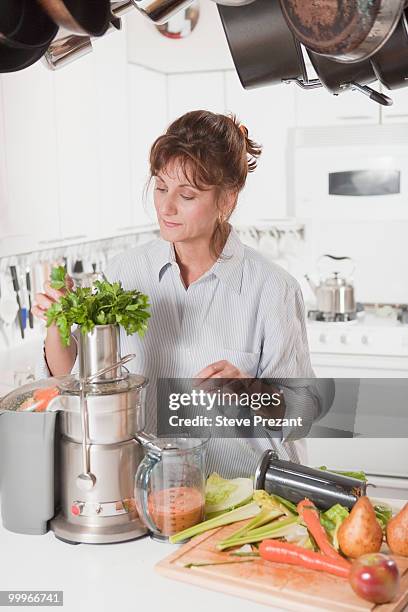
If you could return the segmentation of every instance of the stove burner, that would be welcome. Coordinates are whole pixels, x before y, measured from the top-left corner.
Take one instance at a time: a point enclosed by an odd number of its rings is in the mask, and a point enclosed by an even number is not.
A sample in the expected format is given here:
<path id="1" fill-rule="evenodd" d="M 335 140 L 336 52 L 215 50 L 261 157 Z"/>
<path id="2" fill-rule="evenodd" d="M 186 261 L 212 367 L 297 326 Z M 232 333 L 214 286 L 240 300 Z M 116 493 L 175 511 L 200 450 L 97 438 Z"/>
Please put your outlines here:
<path id="1" fill-rule="evenodd" d="M 330 322 L 346 322 L 355 320 L 357 316 L 357 312 L 345 313 L 327 313 L 317 310 L 308 310 L 308 319 L 313 321 Z"/>

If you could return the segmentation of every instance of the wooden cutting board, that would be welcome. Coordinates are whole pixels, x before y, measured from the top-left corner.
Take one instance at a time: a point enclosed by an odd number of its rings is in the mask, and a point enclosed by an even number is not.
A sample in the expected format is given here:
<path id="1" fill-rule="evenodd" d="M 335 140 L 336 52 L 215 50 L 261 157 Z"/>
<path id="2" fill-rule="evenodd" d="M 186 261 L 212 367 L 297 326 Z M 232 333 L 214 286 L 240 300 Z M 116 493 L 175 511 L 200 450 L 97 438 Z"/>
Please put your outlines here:
<path id="1" fill-rule="evenodd" d="M 390 604 L 376 605 L 359 598 L 345 579 L 324 573 L 284 564 L 273 563 L 256 558 L 245 563 L 241 563 L 188 568 L 184 565 L 191 563 L 196 563 L 228 561 L 237 561 L 243 559 L 228 555 L 228 551 L 219 552 L 216 548 L 216 544 L 243 525 L 246 521 L 207 532 L 191 540 L 155 566 L 159 573 L 168 577 L 264 604 L 298 612 L 322 610 L 332 612 L 341 611 L 358 612 L 370 610 L 377 612 L 400 612 L 408 605 L 408 558 L 394 557 L 400 569 L 401 579 L 400 591 L 396 599 Z"/>

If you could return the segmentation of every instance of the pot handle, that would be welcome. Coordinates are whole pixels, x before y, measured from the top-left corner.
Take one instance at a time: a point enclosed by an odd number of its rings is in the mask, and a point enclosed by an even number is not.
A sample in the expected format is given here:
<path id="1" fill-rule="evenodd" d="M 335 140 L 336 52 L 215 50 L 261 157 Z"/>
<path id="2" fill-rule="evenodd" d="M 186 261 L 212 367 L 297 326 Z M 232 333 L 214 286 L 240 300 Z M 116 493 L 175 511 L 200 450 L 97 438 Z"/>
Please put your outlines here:
<path id="1" fill-rule="evenodd" d="M 134 494 L 136 506 L 139 515 L 146 527 L 153 532 L 160 533 L 160 530 L 154 522 L 149 512 L 148 505 L 148 486 L 152 471 L 157 464 L 161 461 L 161 456 L 148 452 L 138 467 L 135 477 L 135 483 Z M 139 444 L 136 438 L 134 442 Z"/>
<path id="2" fill-rule="evenodd" d="M 372 100 L 377 103 L 384 106 L 389 106 L 393 105 L 393 100 L 384 94 L 378 92 L 370 87 L 354 82 L 350 83 L 351 90 L 355 90 L 367 96 Z"/>

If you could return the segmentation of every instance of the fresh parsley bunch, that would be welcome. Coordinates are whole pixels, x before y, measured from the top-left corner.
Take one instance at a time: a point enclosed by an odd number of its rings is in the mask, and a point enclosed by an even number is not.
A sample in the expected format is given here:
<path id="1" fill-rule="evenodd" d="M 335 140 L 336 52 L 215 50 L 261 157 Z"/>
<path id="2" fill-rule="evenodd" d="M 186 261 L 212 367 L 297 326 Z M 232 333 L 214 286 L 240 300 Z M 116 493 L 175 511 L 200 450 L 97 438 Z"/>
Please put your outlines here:
<path id="1" fill-rule="evenodd" d="M 70 346 L 71 328 L 73 324 L 77 324 L 84 335 L 93 330 L 96 325 L 117 324 L 122 326 L 128 335 L 137 333 L 142 337 L 147 329 L 147 319 L 151 316 L 147 309 L 150 307 L 147 296 L 136 290 L 125 291 L 120 282 L 95 281 L 92 288 L 78 288 L 63 295 L 58 302 L 54 303 L 47 311 L 47 327 L 55 323 L 58 328 L 64 346 Z M 51 277 L 51 286 L 60 289 L 65 286 L 65 270 L 57 272 L 53 270 Z"/>

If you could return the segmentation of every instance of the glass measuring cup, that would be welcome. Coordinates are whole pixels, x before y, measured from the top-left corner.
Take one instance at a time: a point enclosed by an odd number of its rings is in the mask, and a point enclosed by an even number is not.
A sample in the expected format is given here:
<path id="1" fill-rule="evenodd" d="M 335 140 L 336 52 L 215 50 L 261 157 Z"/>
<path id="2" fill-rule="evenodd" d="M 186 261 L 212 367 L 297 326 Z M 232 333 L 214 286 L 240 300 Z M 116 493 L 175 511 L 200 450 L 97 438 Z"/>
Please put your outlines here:
<path id="1" fill-rule="evenodd" d="M 205 452 L 207 439 L 151 439 L 144 437 L 140 440 L 144 446 L 146 451 L 145 457 L 139 466 L 135 478 L 135 495 L 136 505 L 140 518 L 149 530 L 152 538 L 161 541 L 167 541 L 170 536 L 196 524 L 204 520 L 205 490 Z"/>

